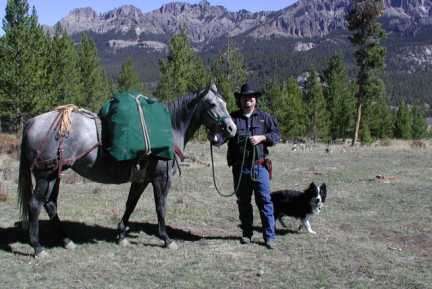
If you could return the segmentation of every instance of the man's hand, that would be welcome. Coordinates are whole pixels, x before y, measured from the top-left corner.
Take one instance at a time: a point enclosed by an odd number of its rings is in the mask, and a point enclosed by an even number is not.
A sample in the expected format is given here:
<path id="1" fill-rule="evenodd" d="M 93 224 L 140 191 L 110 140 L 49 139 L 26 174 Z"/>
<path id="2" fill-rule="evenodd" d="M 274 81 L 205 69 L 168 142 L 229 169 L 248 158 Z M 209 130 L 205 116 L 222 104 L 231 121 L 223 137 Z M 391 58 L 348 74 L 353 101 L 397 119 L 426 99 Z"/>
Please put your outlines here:
<path id="1" fill-rule="evenodd" d="M 262 142 L 266 141 L 266 136 L 264 135 L 257 135 L 249 137 L 249 140 L 252 145 L 256 145 Z"/>

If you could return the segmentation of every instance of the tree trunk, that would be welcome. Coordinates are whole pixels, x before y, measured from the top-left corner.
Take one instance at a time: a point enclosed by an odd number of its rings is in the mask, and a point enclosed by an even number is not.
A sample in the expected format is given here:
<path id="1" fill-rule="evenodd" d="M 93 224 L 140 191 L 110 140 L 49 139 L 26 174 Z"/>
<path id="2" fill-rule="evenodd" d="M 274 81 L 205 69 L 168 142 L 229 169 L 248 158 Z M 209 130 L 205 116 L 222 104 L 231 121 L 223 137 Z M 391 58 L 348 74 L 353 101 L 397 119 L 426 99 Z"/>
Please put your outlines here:
<path id="1" fill-rule="evenodd" d="M 352 146 L 355 146 L 356 142 L 357 144 L 359 132 L 361 119 L 362 115 L 362 97 L 360 96 L 358 96 L 357 109 L 357 113 L 356 124 L 354 134 L 354 136 L 352 140 Z"/>

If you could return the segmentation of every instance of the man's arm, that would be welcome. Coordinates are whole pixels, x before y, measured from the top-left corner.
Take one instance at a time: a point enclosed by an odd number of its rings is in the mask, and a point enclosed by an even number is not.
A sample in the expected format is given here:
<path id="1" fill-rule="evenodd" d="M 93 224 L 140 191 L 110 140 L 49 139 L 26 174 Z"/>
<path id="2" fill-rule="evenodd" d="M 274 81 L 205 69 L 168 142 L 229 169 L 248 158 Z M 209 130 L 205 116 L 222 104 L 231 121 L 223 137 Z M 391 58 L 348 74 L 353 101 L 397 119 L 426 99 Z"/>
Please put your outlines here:
<path id="1" fill-rule="evenodd" d="M 265 141 L 267 146 L 271 146 L 280 142 L 280 131 L 278 127 L 277 121 L 271 116 L 267 114 L 266 122 L 266 126 Z"/>

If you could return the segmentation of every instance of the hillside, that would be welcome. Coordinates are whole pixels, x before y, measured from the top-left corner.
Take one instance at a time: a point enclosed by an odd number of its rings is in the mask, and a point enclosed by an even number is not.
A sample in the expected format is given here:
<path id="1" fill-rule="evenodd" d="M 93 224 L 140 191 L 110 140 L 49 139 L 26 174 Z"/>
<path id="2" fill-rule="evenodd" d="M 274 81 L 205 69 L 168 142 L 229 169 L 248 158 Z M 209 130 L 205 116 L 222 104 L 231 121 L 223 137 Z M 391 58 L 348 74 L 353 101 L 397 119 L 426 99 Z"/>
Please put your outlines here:
<path id="1" fill-rule="evenodd" d="M 327 58 L 337 50 L 341 51 L 350 63 L 352 50 L 349 42 L 344 15 L 350 4 L 349 0 L 301 0 L 290 6 L 277 11 L 263 11 L 254 13 L 244 10 L 233 12 L 221 6 L 215 6 L 204 0 L 197 4 L 174 2 L 165 5 L 156 10 L 145 13 L 133 6 L 127 5 L 99 15 L 91 8 L 77 8 L 59 22 L 76 40 L 81 32 L 89 32 L 97 44 L 99 52 L 108 71 L 112 74 L 116 73 L 127 56 L 133 57 L 145 82 L 150 87 L 154 87 L 159 79 L 158 70 L 158 59 L 166 56 L 168 40 L 183 28 L 188 34 L 193 46 L 203 57 L 208 64 L 226 43 L 228 37 L 233 39 L 245 55 L 251 77 L 263 81 L 276 76 L 284 78 L 291 74 L 299 74 L 311 67 L 320 69 L 325 65 Z M 394 101 L 401 97 L 412 99 L 420 99 L 432 103 L 432 35 L 432 0 L 386 0 L 386 10 L 381 20 L 388 34 L 385 44 L 388 50 L 386 79 L 388 90 Z"/>

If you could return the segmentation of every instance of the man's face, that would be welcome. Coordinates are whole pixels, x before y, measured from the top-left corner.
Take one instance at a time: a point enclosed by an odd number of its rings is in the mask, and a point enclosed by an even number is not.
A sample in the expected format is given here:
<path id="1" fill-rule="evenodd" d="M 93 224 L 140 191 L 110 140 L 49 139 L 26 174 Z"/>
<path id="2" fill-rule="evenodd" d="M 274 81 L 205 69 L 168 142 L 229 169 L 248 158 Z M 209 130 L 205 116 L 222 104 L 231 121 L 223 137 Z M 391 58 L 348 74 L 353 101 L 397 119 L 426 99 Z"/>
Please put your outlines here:
<path id="1" fill-rule="evenodd" d="M 243 95 L 240 100 L 241 108 L 244 111 L 252 111 L 255 109 L 256 103 L 256 97 L 253 95 Z"/>

